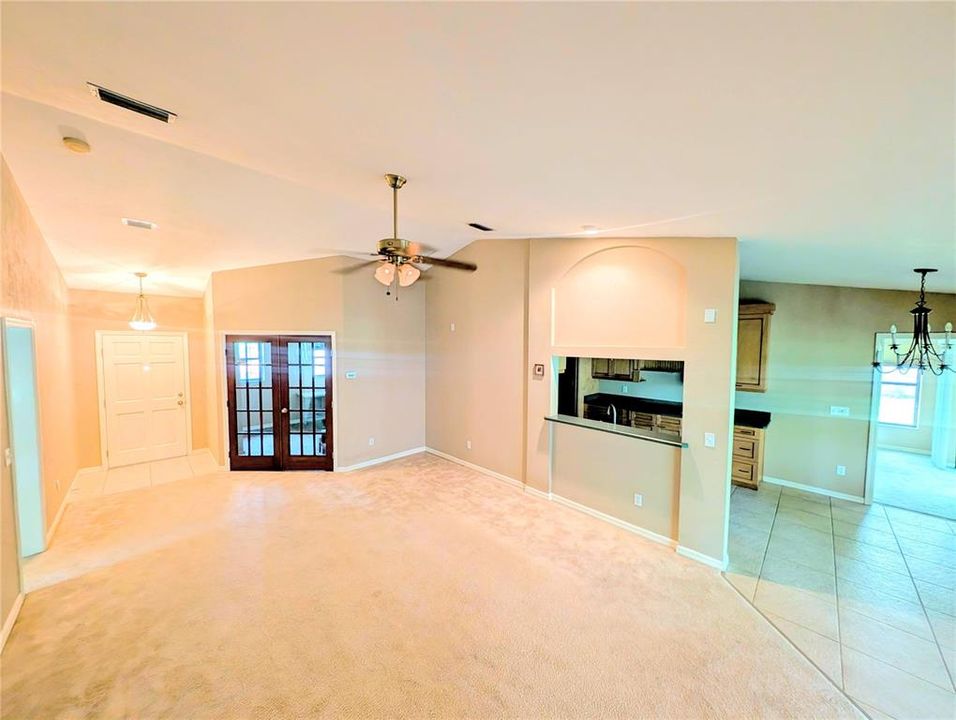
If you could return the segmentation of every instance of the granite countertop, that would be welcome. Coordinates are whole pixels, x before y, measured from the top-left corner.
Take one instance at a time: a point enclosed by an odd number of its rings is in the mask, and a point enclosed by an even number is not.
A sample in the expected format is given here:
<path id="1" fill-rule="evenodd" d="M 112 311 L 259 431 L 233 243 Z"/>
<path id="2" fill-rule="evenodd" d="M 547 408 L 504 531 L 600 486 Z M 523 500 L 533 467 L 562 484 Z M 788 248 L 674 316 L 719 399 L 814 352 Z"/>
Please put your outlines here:
<path id="1" fill-rule="evenodd" d="M 671 434 L 666 434 L 641 429 L 573 416 L 561 415 L 552 415 L 544 417 L 546 421 L 610 433 L 658 443 L 671 446 L 678 449 L 688 447 L 687 443 Z"/>
<path id="2" fill-rule="evenodd" d="M 625 408 L 632 411 L 664 415 L 675 417 L 683 417 L 683 405 L 679 402 L 649 399 L 645 398 L 607 393 L 594 393 L 584 397 L 584 403 L 592 405 L 607 406 L 613 403 L 619 409 Z M 737 408 L 734 415 L 734 424 L 759 429 L 765 428 L 770 424 L 771 416 L 770 412 L 741 409 Z"/>

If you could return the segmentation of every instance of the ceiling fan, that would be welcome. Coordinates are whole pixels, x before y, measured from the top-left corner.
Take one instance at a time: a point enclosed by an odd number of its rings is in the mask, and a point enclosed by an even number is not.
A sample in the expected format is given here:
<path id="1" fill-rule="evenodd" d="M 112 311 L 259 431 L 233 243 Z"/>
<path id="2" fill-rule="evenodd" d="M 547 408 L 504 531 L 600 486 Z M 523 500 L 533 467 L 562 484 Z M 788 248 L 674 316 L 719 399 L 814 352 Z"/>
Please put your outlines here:
<path id="1" fill-rule="evenodd" d="M 462 271 L 473 272 L 477 269 L 477 265 L 473 263 L 432 257 L 424 254 L 425 248 L 421 245 L 398 237 L 397 227 L 398 207 L 398 191 L 406 184 L 407 179 L 400 175 L 390 173 L 383 176 L 393 193 L 393 235 L 378 242 L 377 252 L 369 254 L 377 259 L 368 262 L 377 265 L 374 274 L 375 279 L 390 290 L 386 293 L 391 295 L 391 287 L 396 281 L 400 287 L 412 286 L 422 276 L 418 264 L 434 265 Z"/>

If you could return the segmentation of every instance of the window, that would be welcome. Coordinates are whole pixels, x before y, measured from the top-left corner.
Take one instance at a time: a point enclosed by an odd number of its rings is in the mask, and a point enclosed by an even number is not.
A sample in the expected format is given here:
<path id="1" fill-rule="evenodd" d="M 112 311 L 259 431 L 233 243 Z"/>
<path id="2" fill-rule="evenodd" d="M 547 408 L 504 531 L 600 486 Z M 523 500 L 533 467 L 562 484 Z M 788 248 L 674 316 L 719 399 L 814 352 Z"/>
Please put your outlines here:
<path id="1" fill-rule="evenodd" d="M 237 356 L 236 367 L 238 374 L 238 379 L 243 382 L 256 381 L 260 380 L 260 367 L 259 342 L 236 342 L 235 347 Z"/>
<path id="2" fill-rule="evenodd" d="M 914 369 L 906 372 L 901 372 L 897 369 L 893 369 L 882 376 L 879 412 L 879 423 L 908 427 L 917 427 L 921 385 L 920 380 L 920 373 Z"/>

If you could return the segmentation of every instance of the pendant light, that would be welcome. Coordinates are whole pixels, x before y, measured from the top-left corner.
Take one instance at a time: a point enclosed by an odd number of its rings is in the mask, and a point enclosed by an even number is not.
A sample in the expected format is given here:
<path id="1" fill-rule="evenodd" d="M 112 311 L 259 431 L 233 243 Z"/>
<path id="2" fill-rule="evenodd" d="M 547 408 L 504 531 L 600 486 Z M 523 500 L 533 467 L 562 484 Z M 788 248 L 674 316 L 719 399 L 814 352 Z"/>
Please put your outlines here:
<path id="1" fill-rule="evenodd" d="M 944 336 L 941 349 L 937 350 L 931 337 L 932 329 L 929 322 L 929 316 L 932 309 L 926 305 L 925 290 L 926 275 L 938 271 L 932 268 L 917 268 L 913 270 L 921 276 L 919 296 L 915 306 L 910 312 L 913 317 L 912 339 L 909 348 L 903 353 L 899 352 L 899 346 L 897 340 L 897 328 L 895 324 L 890 326 L 891 343 L 890 347 L 896 358 L 896 362 L 884 366 L 878 352 L 872 366 L 881 372 L 897 371 L 905 373 L 914 368 L 920 373 L 927 370 L 938 376 L 945 371 L 956 372 L 951 359 L 953 326 L 951 322 L 947 322 L 944 327 Z"/>
<path id="2" fill-rule="evenodd" d="M 143 291 L 143 279 L 148 275 L 143 272 L 138 272 L 134 274 L 139 280 L 139 293 L 134 314 L 128 325 L 134 330 L 141 331 L 148 331 L 156 328 L 156 323 L 148 307 L 147 301 Z"/>

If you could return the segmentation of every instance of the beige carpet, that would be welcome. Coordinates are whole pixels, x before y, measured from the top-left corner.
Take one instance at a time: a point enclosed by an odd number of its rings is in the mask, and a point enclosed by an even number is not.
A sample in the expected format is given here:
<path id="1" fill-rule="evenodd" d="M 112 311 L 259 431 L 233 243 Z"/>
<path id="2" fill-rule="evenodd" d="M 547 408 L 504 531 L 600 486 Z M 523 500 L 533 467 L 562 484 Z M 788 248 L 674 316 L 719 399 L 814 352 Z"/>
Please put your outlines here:
<path id="1" fill-rule="evenodd" d="M 2 657 L 2 715 L 6 718 L 291 718 L 295 717 L 572 718 L 859 718 L 858 710 L 714 572 L 648 541 L 435 457 L 423 455 L 347 475 L 222 473 L 70 505 L 46 562 L 57 577 L 85 573 L 29 594 Z"/>

